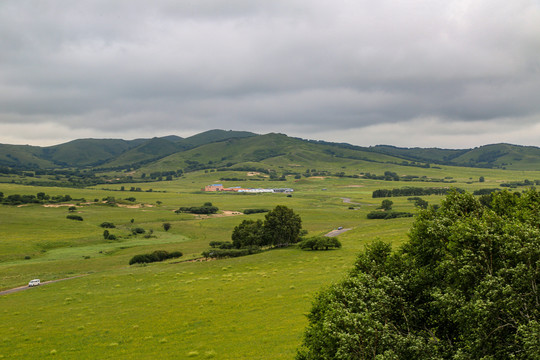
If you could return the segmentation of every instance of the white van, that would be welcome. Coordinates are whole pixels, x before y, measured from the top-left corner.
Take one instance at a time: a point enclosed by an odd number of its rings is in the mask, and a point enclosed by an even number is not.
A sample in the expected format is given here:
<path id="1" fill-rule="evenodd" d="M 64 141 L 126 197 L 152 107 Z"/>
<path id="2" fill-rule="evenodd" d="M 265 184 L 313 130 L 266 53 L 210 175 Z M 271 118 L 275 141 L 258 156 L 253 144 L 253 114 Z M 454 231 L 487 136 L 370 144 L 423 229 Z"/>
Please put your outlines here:
<path id="1" fill-rule="evenodd" d="M 40 285 L 40 279 L 34 279 L 30 281 L 28 285 L 30 287 L 36 286 Z"/>

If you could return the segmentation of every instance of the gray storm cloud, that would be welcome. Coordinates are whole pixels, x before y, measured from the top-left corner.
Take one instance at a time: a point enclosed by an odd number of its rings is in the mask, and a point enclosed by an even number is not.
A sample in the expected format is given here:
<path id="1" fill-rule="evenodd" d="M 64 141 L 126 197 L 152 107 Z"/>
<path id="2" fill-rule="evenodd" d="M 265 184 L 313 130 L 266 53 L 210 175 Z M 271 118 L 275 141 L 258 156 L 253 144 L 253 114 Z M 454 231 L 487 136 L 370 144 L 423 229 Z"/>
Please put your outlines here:
<path id="1" fill-rule="evenodd" d="M 64 1 L 26 2 L 6 0 L 0 4 L 0 142 L 46 144 L 81 137 L 135 137 L 171 134 L 186 135 L 214 128 L 248 130 L 262 133 L 276 131 L 302 137 L 351 142 L 361 145 L 392 142 L 396 145 L 461 147 L 500 141 L 539 145 L 540 112 L 540 3 L 532 0 L 494 1 L 244 1 Z M 470 138 L 470 128 L 486 130 Z M 403 137 L 402 131 L 414 131 L 418 136 Z M 448 137 L 448 128 L 457 129 L 453 137 Z M 511 131 L 504 124 L 513 123 Z"/>

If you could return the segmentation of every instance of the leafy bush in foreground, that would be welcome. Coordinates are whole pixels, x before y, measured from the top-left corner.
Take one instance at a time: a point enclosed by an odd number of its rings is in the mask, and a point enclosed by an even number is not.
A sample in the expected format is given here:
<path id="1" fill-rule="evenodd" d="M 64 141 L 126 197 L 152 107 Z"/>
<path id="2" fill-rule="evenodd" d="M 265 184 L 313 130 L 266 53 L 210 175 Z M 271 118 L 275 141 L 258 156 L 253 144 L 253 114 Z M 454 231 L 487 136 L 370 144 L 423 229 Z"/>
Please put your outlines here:
<path id="1" fill-rule="evenodd" d="M 394 253 L 388 243 L 375 242 L 359 255 L 352 271 L 343 281 L 322 292 L 317 298 L 309 315 L 309 324 L 296 359 L 431 359 L 492 359 L 537 359 L 540 352 L 540 233 L 539 224 L 540 194 L 534 189 L 522 194 L 514 194 L 506 191 L 494 193 L 491 207 L 484 206 L 471 194 L 450 193 L 438 209 L 432 207 L 420 212 L 410 231 L 410 240 Z"/>
<path id="2" fill-rule="evenodd" d="M 157 250 L 151 253 L 136 255 L 130 260 L 129 265 L 140 263 L 147 263 L 158 262 L 173 258 L 177 258 L 182 256 L 183 254 L 179 251 L 172 252 L 170 253 L 164 250 Z"/>

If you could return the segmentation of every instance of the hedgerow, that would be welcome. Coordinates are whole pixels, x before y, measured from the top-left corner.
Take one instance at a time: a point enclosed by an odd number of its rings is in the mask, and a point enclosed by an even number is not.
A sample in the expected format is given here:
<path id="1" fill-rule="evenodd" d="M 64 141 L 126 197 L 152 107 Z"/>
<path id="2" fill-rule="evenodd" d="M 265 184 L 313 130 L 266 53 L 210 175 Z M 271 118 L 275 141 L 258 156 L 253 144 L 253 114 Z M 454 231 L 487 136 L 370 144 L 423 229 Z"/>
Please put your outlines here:
<path id="1" fill-rule="evenodd" d="M 136 255 L 130 260 L 129 265 L 140 263 L 147 263 L 158 262 L 173 258 L 177 258 L 183 256 L 182 252 L 178 251 L 172 252 L 170 253 L 164 250 L 157 250 L 151 253 L 143 254 Z"/>

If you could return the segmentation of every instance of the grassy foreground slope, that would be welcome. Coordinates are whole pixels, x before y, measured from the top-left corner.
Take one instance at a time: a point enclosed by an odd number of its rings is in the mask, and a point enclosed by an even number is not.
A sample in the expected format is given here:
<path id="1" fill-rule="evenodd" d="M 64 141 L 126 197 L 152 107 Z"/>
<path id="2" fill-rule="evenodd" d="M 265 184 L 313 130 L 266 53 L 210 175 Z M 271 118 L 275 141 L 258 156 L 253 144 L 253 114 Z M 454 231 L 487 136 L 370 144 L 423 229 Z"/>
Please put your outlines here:
<path id="1" fill-rule="evenodd" d="M 0 184 L 3 195 L 44 192 L 50 194 L 69 194 L 74 198 L 85 198 L 88 203 L 76 204 L 76 213 L 85 219 L 81 222 L 66 219 L 69 207 L 48 207 L 33 205 L 18 207 L 0 205 L 0 290 L 22 285 L 32 278 L 51 280 L 77 275 L 85 276 L 0 297 L 0 358 L 10 359 L 55 357 L 65 359 L 193 358 L 240 359 L 292 359 L 307 323 L 305 316 L 314 296 L 319 290 L 340 279 L 351 268 L 357 253 L 366 244 L 378 238 L 396 245 L 405 241 L 412 218 L 385 220 L 366 220 L 366 214 L 379 206 L 382 200 L 371 198 L 372 190 L 408 186 L 449 186 L 437 183 L 381 181 L 361 178 L 305 177 L 277 182 L 254 180 L 244 172 L 207 173 L 201 171 L 187 174 L 178 180 L 143 184 L 143 192 L 120 191 L 120 184 L 100 185 L 90 189 L 50 188 Z M 212 240 L 229 240 L 233 228 L 243 220 L 263 218 L 264 214 L 206 217 L 173 213 L 181 206 L 196 206 L 209 201 L 224 211 L 239 212 L 249 208 L 271 208 L 279 204 L 288 206 L 301 215 L 304 227 L 312 235 L 323 234 L 340 226 L 352 229 L 339 236 L 343 249 L 317 252 L 303 251 L 296 248 L 277 249 L 242 258 L 199 262 L 183 261 L 197 258 Z M 365 162 L 374 171 L 408 171 L 440 178 L 451 177 L 457 181 L 453 185 L 471 190 L 498 187 L 503 180 L 540 179 L 540 173 L 447 167 L 428 169 Z M 199 188 L 224 176 L 245 177 L 243 182 L 225 181 L 226 186 L 291 187 L 296 190 L 291 197 L 281 194 L 242 195 L 200 193 Z M 159 249 L 183 251 L 183 258 L 145 266 L 128 266 L 129 259 L 134 255 Z M 136 201 L 120 208 L 97 204 L 103 199 L 112 196 L 119 200 L 135 196 Z M 121 238 L 117 241 L 103 240 L 100 224 L 105 221 L 113 222 L 118 226 L 110 231 Z M 415 212 L 413 203 L 405 197 L 392 198 L 394 210 Z M 128 236 L 133 226 L 153 231 L 153 237 Z M 438 204 L 440 196 L 424 196 L 432 204 Z M 162 227 L 163 222 L 171 222 L 172 228 L 166 233 Z M 274 159 L 276 168 L 289 164 L 288 160 L 279 162 Z M 485 176 L 485 183 L 478 183 L 478 176 Z M 336 168 L 349 165 L 337 161 Z M 128 188 L 142 184 L 121 184 Z"/>

